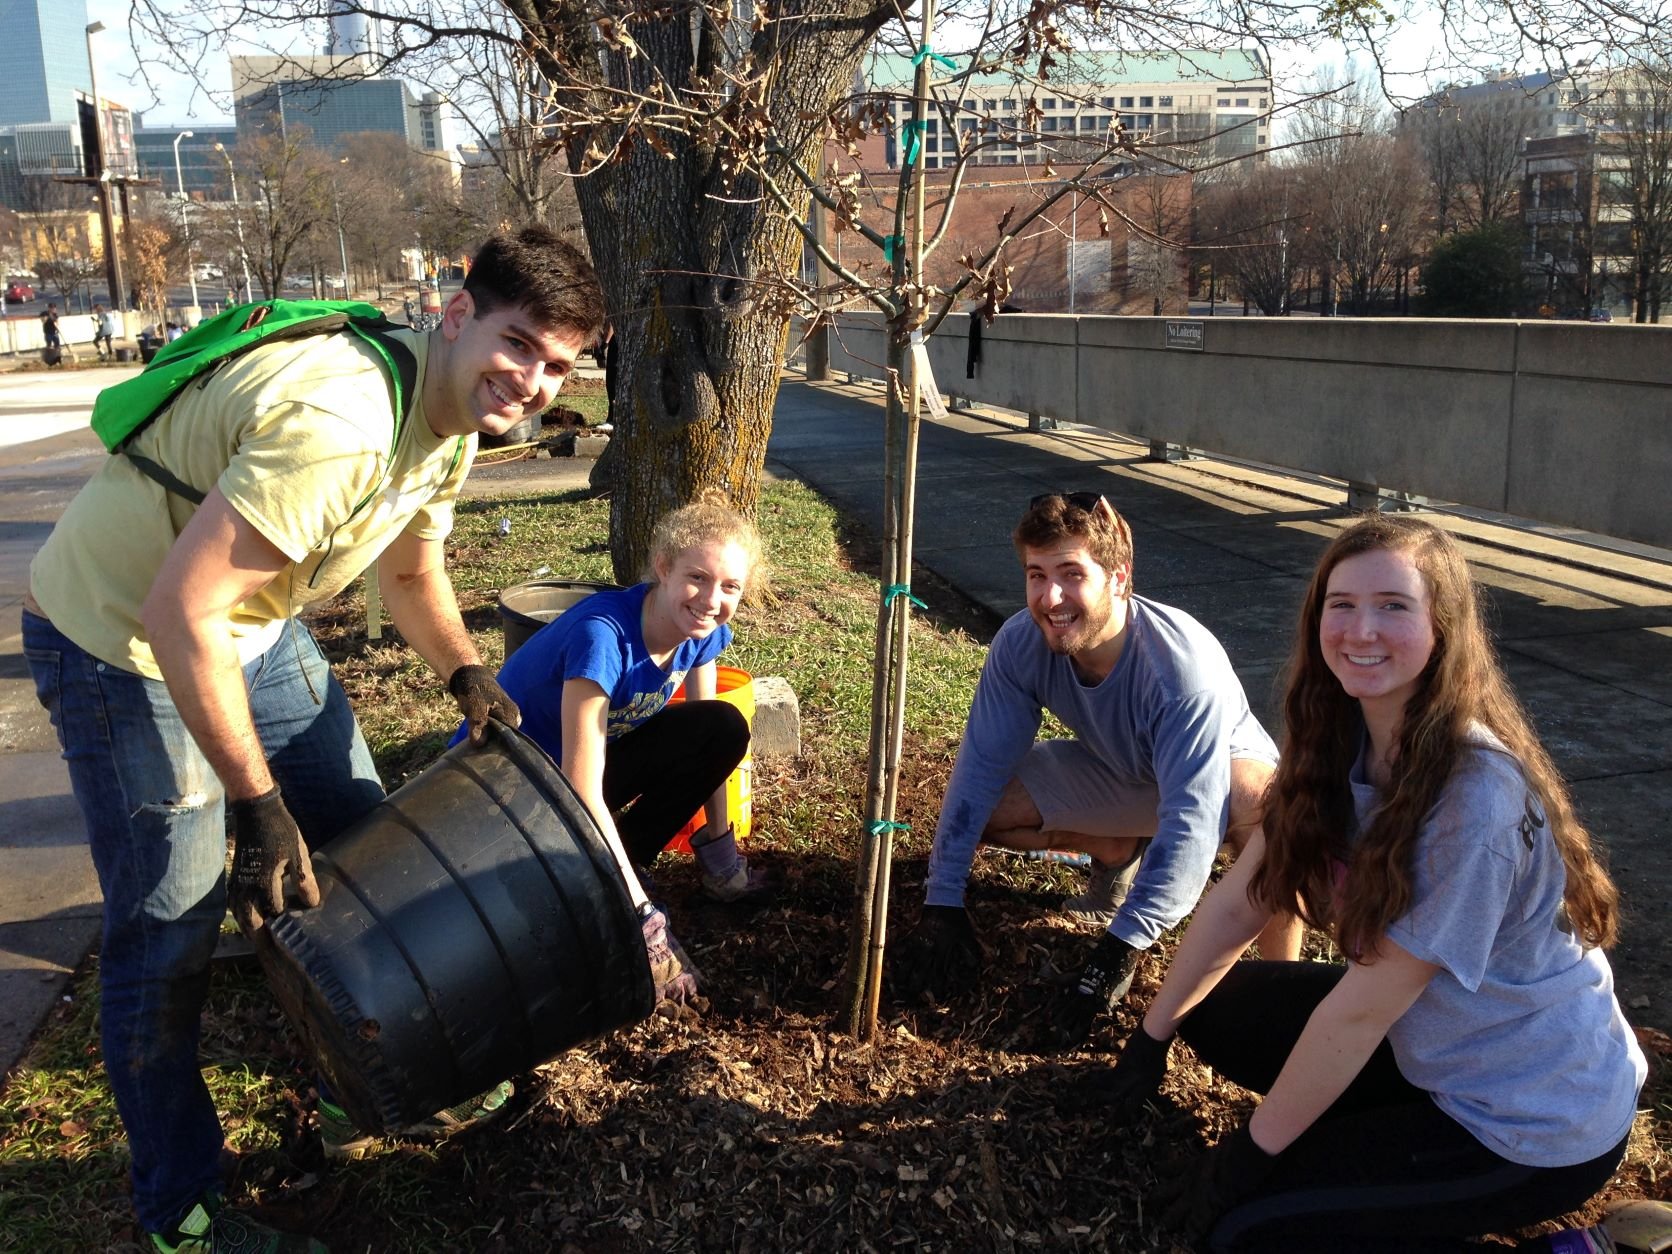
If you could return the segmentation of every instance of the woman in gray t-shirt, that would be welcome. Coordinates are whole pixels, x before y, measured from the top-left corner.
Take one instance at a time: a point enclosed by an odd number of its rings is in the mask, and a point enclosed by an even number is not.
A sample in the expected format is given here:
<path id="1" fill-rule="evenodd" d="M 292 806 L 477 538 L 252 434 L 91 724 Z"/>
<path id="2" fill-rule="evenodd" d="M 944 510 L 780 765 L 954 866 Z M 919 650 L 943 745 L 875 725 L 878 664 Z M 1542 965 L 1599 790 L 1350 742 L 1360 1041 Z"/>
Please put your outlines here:
<path id="1" fill-rule="evenodd" d="M 1107 1087 L 1114 1102 L 1140 1100 L 1161 1082 L 1171 1037 L 1178 1032 L 1209 1066 L 1266 1097 L 1247 1122 L 1207 1153 L 1165 1221 L 1215 1250 L 1437 1250 L 1464 1247 L 1466 1238 L 1516 1229 L 1576 1210 L 1604 1186 L 1623 1157 L 1647 1065 L 1618 1005 L 1603 949 L 1615 939 L 1617 895 L 1574 814 L 1566 788 L 1515 699 L 1489 642 L 1465 559 L 1448 535 L 1420 519 L 1371 516 L 1340 534 L 1323 555 L 1304 602 L 1285 702 L 1287 734 L 1281 763 L 1266 798 L 1263 831 L 1199 908 L 1149 1012 L 1126 1046 Z M 1236 961 L 1275 910 L 1298 902 L 1304 920 L 1331 934 L 1346 964 Z M 1594 1234 L 1582 1228 L 1539 1238 L 1528 1249 L 1590 1251 Z"/>

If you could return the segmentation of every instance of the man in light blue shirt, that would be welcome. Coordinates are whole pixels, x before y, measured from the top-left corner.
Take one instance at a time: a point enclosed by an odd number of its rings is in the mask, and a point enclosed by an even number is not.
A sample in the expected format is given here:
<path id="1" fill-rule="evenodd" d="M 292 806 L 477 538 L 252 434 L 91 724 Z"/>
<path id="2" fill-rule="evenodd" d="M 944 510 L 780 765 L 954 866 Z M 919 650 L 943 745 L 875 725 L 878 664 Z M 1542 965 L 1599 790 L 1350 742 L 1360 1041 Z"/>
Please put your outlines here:
<path id="1" fill-rule="evenodd" d="M 1206 886 L 1217 851 L 1226 840 L 1239 851 L 1259 825 L 1259 803 L 1278 757 L 1276 747 L 1255 718 L 1223 648 L 1207 629 L 1182 611 L 1133 595 L 1131 530 L 1110 504 L 1095 492 L 1035 497 L 1013 537 L 1026 577 L 1027 607 L 1002 625 L 990 648 L 937 825 L 922 918 L 901 948 L 933 990 L 979 968 L 980 950 L 963 901 L 976 847 L 981 842 L 1018 850 L 1072 849 L 1093 857 L 1093 889 L 1077 901 L 1077 915 L 1109 921 L 1071 992 L 1053 1018 L 1052 1035 L 1064 1046 L 1084 1040 L 1097 1016 L 1126 995 L 1139 953 L 1192 911 Z M 1299 953 L 1299 921 L 1279 917 L 1259 940 L 1265 957 L 1293 959 Z M 1045 709 L 1074 731 L 1076 739 L 1035 742 Z M 1119 872 L 1142 857 L 1128 892 L 1117 903 L 1111 890 Z"/>

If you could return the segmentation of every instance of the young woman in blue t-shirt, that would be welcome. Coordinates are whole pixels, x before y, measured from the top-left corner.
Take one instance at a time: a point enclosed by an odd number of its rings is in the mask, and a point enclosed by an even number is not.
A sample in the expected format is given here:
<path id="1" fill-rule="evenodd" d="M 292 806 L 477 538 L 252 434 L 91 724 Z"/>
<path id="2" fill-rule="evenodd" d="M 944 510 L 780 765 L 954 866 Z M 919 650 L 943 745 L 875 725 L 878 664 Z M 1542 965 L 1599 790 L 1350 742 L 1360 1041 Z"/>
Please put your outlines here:
<path id="1" fill-rule="evenodd" d="M 1577 1209 L 1604 1186 L 1623 1157 L 1646 1065 L 1616 1000 L 1603 948 L 1615 939 L 1617 894 L 1575 815 L 1565 786 L 1516 701 L 1490 644 L 1464 557 L 1446 533 L 1416 518 L 1371 516 L 1343 532 L 1324 553 L 1303 605 L 1285 702 L 1286 740 L 1258 836 L 1198 909 L 1150 1009 L 1124 1049 L 1107 1091 L 1116 1103 L 1146 1097 L 1160 1083 L 1175 1032 L 1214 1070 L 1266 1096 L 1248 1121 L 1208 1152 L 1169 1214 L 1170 1223 L 1213 1250 L 1438 1250 L 1464 1248 L 1465 1238 L 1521 1228 Z M 1346 963 L 1236 961 L 1276 908 L 1298 904 L 1307 923 L 1330 932 Z M 1606 1248 L 1598 1231 L 1570 1228 L 1527 1247 L 1576 1254 Z"/>
<path id="2" fill-rule="evenodd" d="M 706 810 L 707 827 L 691 840 L 705 895 L 722 902 L 746 902 L 770 891 L 766 877 L 740 854 L 726 813 L 725 782 L 748 750 L 749 724 L 737 707 L 718 699 L 716 659 L 733 638 L 730 622 L 747 588 L 760 575 L 761 543 L 752 523 L 717 501 L 704 500 L 669 513 L 655 527 L 645 581 L 630 588 L 597 592 L 537 631 L 503 666 L 497 678 L 522 711 L 521 730 L 548 752 L 589 808 L 620 863 L 631 894 L 644 917 L 654 965 L 665 923 L 642 887 L 641 876 L 700 806 Z M 683 981 L 667 991 L 678 997 L 695 987 Z M 683 682 L 686 700 L 669 704 Z"/>

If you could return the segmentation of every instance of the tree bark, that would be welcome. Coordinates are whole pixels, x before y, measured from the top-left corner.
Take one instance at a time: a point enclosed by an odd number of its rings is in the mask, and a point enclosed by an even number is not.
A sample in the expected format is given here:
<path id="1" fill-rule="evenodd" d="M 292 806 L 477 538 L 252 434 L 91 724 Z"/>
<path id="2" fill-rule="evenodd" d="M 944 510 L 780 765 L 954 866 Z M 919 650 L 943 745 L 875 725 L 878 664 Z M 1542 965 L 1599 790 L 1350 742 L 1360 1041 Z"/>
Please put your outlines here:
<path id="1" fill-rule="evenodd" d="M 624 583 L 640 577 L 656 520 L 710 488 L 720 488 L 744 514 L 754 512 L 789 328 L 789 307 L 775 283 L 799 272 L 803 240 L 793 221 L 775 206 L 755 168 L 777 177 L 796 218 L 805 219 L 810 195 L 793 182 L 782 162 L 754 147 L 740 163 L 728 137 L 714 141 L 669 130 L 645 134 L 602 123 L 571 135 L 568 147 L 581 213 L 619 343 L 618 390 L 613 415 L 610 543 L 615 575 Z M 859 61 L 885 14 L 857 0 L 771 5 L 775 21 L 753 36 L 751 53 L 761 73 L 718 106 L 719 121 L 750 148 L 751 109 L 764 109 L 774 141 L 804 169 L 817 171 L 827 115 L 849 93 Z M 646 92 L 653 81 L 683 85 L 711 72 L 727 55 L 711 32 L 693 46 L 688 10 L 674 9 L 668 18 L 635 23 L 632 32 L 642 56 L 604 55 L 607 83 Z M 577 11 L 571 4 L 548 6 L 553 16 Z"/>

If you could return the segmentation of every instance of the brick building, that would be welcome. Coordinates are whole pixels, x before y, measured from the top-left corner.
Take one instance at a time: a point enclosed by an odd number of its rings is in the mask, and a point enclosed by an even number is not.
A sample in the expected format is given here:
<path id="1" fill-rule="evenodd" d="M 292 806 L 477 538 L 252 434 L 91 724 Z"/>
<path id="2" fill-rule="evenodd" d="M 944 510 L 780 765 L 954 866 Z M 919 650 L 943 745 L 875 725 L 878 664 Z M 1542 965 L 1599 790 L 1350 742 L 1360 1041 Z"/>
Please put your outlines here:
<path id="1" fill-rule="evenodd" d="M 1096 201 L 1078 192 L 1064 195 L 1006 246 L 1005 261 L 1011 268 L 1011 301 L 1024 311 L 1141 314 L 1184 312 L 1186 259 L 1180 246 L 1186 241 L 1191 205 L 1191 181 L 1189 175 L 1135 172 L 1099 181 L 1098 190 L 1117 210 L 1109 213 Z M 957 259 L 962 253 L 978 257 L 991 247 L 1007 214 L 1012 226 L 1062 186 L 1060 179 L 1041 179 L 1036 169 L 986 166 L 966 177 L 957 194 L 952 225 L 927 265 L 929 281 L 948 289 L 965 274 Z M 893 178 L 872 178 L 862 198 L 861 220 L 885 236 L 893 232 Z M 831 249 L 848 266 L 868 264 L 877 275 L 885 262 L 876 247 L 852 232 L 838 232 Z M 928 170 L 927 233 L 932 236 L 942 220 L 951 173 Z M 1108 234 L 1103 234 L 1099 216 L 1107 212 Z"/>

